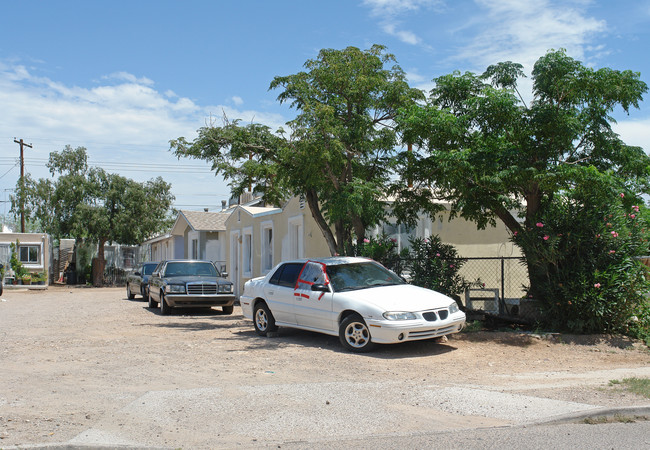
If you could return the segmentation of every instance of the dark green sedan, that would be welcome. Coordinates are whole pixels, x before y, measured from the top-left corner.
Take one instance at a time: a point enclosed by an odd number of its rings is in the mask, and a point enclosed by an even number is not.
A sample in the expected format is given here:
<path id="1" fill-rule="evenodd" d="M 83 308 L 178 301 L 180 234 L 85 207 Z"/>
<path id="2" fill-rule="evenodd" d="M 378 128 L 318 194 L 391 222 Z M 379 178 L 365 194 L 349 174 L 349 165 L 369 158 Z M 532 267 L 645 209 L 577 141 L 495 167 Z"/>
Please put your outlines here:
<path id="1" fill-rule="evenodd" d="M 156 308 L 159 304 L 161 314 L 165 315 L 170 314 L 172 308 L 183 307 L 220 307 L 225 314 L 232 314 L 235 300 L 233 292 L 233 284 L 225 278 L 226 274 L 221 274 L 211 261 L 199 260 L 166 260 L 159 263 L 149 279 L 148 302 L 150 308 Z"/>

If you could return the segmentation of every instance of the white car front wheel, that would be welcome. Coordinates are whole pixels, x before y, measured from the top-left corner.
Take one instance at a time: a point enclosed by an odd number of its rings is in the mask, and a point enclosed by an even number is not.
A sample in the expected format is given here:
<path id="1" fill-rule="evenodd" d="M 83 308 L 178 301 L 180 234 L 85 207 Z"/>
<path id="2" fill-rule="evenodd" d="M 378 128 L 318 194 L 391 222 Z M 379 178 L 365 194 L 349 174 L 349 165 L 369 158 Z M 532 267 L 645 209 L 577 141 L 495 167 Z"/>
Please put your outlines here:
<path id="1" fill-rule="evenodd" d="M 374 346 L 371 340 L 371 336 L 368 328 L 362 317 L 356 314 L 348 316 L 342 320 L 339 329 L 339 338 L 344 347 L 349 350 L 356 352 L 366 352 L 371 350 Z"/>

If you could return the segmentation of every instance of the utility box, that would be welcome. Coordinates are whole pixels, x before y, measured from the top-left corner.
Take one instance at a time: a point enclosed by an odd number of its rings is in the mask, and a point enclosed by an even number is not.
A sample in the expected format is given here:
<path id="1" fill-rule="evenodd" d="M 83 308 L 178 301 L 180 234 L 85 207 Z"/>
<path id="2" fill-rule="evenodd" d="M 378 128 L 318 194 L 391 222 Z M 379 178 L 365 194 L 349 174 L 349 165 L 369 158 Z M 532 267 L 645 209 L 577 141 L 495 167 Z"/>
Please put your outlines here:
<path id="1" fill-rule="evenodd" d="M 487 313 L 498 314 L 499 312 L 499 289 L 495 288 L 494 289 L 488 288 L 484 288 L 480 289 L 467 289 L 465 292 L 465 304 L 468 309 L 473 310 L 479 310 Z"/>

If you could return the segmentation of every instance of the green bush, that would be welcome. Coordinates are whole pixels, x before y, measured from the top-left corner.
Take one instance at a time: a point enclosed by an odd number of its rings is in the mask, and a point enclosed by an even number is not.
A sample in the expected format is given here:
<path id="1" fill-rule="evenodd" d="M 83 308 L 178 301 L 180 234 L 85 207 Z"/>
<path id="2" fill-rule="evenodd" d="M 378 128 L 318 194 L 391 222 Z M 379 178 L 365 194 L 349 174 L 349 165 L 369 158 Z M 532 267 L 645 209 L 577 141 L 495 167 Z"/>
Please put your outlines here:
<path id="1" fill-rule="evenodd" d="M 366 238 L 362 241 L 355 244 L 346 252 L 350 256 L 359 256 L 371 258 L 393 271 L 398 275 L 402 275 L 405 266 L 404 259 L 408 257 L 408 250 L 402 251 L 400 255 L 398 252 L 398 247 L 396 239 L 390 238 L 383 233 L 381 236 Z"/>
<path id="2" fill-rule="evenodd" d="M 472 284 L 463 278 L 459 273 L 462 266 L 467 260 L 458 256 L 456 249 L 452 245 L 442 243 L 438 235 L 426 239 L 416 238 L 410 240 L 410 250 L 408 267 L 412 284 L 434 290 L 459 300 L 461 294 Z"/>
<path id="3" fill-rule="evenodd" d="M 609 191 L 610 198 L 604 199 L 595 186 L 583 186 L 571 194 L 555 199 L 535 226 L 514 236 L 514 241 L 523 249 L 536 289 L 530 293 L 541 305 L 545 325 L 558 330 L 580 333 L 620 333 L 646 339 L 650 334 L 650 308 L 647 297 L 649 292 L 648 269 L 640 257 L 648 255 L 648 233 L 650 229 L 647 212 L 644 207 L 627 201 L 624 194 Z"/>

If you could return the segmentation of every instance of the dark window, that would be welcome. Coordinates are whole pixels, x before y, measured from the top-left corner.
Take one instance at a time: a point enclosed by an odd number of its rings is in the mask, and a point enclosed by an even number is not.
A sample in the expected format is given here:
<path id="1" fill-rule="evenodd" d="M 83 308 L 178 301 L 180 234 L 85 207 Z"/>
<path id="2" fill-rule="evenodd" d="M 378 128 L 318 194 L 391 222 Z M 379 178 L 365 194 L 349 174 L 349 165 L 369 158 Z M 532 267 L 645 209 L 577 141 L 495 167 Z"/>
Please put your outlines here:
<path id="1" fill-rule="evenodd" d="M 142 266 L 141 273 L 143 275 L 151 275 L 154 271 L 157 265 L 158 264 L 145 264 Z"/>
<path id="2" fill-rule="evenodd" d="M 295 287 L 296 282 L 304 263 L 287 263 L 278 268 L 271 278 L 269 283 L 292 288 Z"/>
<path id="3" fill-rule="evenodd" d="M 38 256 L 40 246 L 30 246 L 26 245 L 19 247 L 19 253 L 20 261 L 24 263 L 31 263 L 31 264 L 40 262 Z"/>

